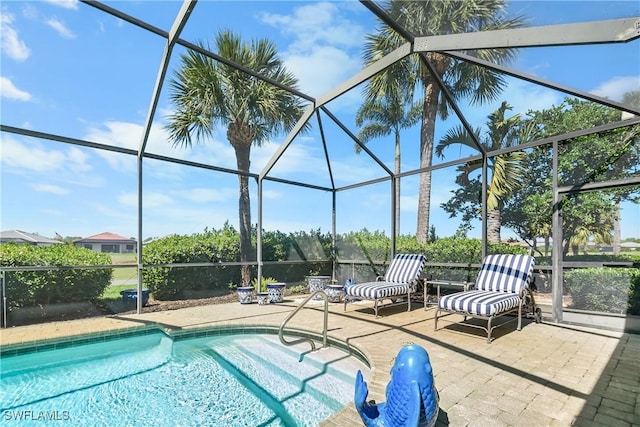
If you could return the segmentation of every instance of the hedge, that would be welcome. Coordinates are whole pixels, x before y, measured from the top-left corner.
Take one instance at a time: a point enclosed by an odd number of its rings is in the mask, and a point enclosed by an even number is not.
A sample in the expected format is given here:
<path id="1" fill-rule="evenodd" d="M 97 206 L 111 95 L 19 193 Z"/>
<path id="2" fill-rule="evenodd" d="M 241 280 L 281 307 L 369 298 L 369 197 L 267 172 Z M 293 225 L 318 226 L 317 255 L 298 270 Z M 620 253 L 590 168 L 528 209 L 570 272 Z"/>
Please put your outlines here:
<path id="1" fill-rule="evenodd" d="M 62 303 L 94 301 L 101 296 L 110 283 L 113 269 L 109 268 L 99 269 L 74 269 L 70 268 L 58 270 L 6 272 L 5 277 L 5 282 L 8 310 L 24 307 Z M 44 247 L 23 244 L 5 243 L 0 246 L 0 265 L 8 267 L 27 266 L 58 266 L 62 267 L 75 266 L 94 266 L 111 265 L 112 261 L 109 255 L 70 245 L 60 244 Z"/>
<path id="2" fill-rule="evenodd" d="M 638 269 L 603 267 L 605 268 L 590 268 L 570 270 L 564 273 L 564 288 L 571 296 L 573 301 L 571 308 L 592 311 L 611 313 L 640 315 L 640 273 Z"/>

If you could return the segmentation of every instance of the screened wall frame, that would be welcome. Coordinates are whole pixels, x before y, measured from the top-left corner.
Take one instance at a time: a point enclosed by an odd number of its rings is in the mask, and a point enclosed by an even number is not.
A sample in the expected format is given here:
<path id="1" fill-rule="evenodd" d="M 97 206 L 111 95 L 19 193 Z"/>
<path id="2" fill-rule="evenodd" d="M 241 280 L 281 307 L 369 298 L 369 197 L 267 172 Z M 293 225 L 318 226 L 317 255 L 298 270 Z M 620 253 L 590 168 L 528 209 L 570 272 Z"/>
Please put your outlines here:
<path id="1" fill-rule="evenodd" d="M 487 152 L 476 139 L 477 147 L 481 154 L 474 158 L 483 160 L 482 187 L 482 199 L 486 201 L 487 183 L 487 160 L 493 156 L 546 144 L 557 146 L 558 142 L 577 136 L 640 123 L 640 109 L 549 81 L 468 55 L 458 52 L 462 50 L 489 48 L 524 48 L 531 47 L 584 45 L 633 42 L 640 37 L 640 17 L 630 17 L 621 19 L 463 34 L 424 36 L 411 34 L 374 2 L 361 0 L 362 4 L 379 19 L 402 35 L 407 41 L 402 46 L 359 72 L 332 90 L 316 98 L 284 86 L 186 40 L 179 38 L 197 4 L 197 0 L 185 0 L 168 32 L 105 4 L 94 1 L 82 1 L 84 6 L 92 7 L 165 39 L 166 43 L 144 124 L 144 132 L 137 151 L 79 139 L 0 124 L 0 131 L 114 152 L 123 155 L 136 156 L 138 165 L 138 253 L 142 254 L 143 170 L 145 158 L 237 175 L 239 171 L 214 165 L 182 160 L 147 152 L 147 143 L 169 67 L 169 63 L 176 45 L 198 52 L 286 90 L 310 103 L 306 111 L 261 172 L 246 174 L 258 183 L 258 206 L 257 221 L 258 241 L 256 258 L 259 278 L 262 273 L 262 213 L 263 181 L 270 180 L 332 193 L 332 232 L 335 242 L 336 228 L 336 193 L 385 181 L 390 182 L 390 219 L 392 252 L 395 252 L 395 180 L 441 168 L 467 163 L 469 158 L 451 161 L 425 169 L 406 171 L 397 176 L 344 124 L 329 110 L 327 104 L 396 62 L 410 55 L 419 55 L 422 62 L 437 77 L 425 54 L 429 52 L 437 52 L 457 60 L 468 61 L 504 74 L 632 114 L 634 118 L 609 125 L 533 142 L 510 149 Z M 331 187 L 320 186 L 281 179 L 268 174 L 308 121 L 316 119 L 322 136 L 323 151 L 327 153 L 327 142 L 322 131 L 322 117 L 326 117 L 337 125 L 379 165 L 382 177 L 376 179 L 338 188 L 333 178 L 330 158 L 326 155 Z M 471 135 L 475 135 L 461 108 L 440 79 L 439 86 L 459 120 Z M 640 176 L 626 180 L 597 183 L 598 189 L 640 184 Z M 563 290 L 558 285 L 561 260 L 558 251 L 553 252 L 554 295 Z M 482 222 L 483 256 L 486 252 L 487 232 L 486 222 L 487 211 L 483 202 Z M 563 194 L 574 190 L 559 187 L 554 179 L 554 203 L 558 203 Z M 142 272 L 146 266 L 138 256 L 138 293 L 142 291 Z M 553 321 L 562 321 L 561 307 L 554 306 Z M 559 225 L 558 211 L 554 211 L 554 231 Z M 137 309 L 141 313 L 141 297 Z M 335 278 L 336 262 L 335 258 L 333 269 Z"/>

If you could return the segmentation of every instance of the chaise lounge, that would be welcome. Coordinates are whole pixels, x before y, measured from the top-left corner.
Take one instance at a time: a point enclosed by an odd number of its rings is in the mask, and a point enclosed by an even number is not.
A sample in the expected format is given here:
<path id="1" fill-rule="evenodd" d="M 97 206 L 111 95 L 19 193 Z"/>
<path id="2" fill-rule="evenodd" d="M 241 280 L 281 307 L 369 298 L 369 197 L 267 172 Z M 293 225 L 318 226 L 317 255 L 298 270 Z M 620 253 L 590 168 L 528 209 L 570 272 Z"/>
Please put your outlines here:
<path id="1" fill-rule="evenodd" d="M 498 254 L 485 257 L 482 266 L 472 290 L 455 293 L 441 297 L 438 302 L 438 307 L 435 313 L 435 330 L 437 330 L 438 319 L 453 314 L 460 314 L 464 316 L 464 325 L 481 329 L 487 333 L 487 342 L 491 342 L 491 335 L 494 328 L 509 322 L 503 322 L 497 326 L 491 323 L 498 317 L 511 313 L 517 313 L 517 330 L 521 330 L 522 310 L 526 307 L 535 318 L 536 323 L 541 322 L 541 310 L 536 307 L 529 285 L 533 278 L 534 258 L 526 255 L 510 255 Z M 487 319 L 487 326 L 470 323 L 466 323 L 467 317 Z"/>
<path id="2" fill-rule="evenodd" d="M 356 300 L 373 300 L 375 316 L 378 317 L 378 304 L 385 299 L 390 299 L 393 304 L 398 299 L 406 296 L 408 306 L 407 311 L 411 311 L 411 297 L 412 293 L 417 291 L 420 275 L 426 262 L 425 256 L 420 254 L 396 254 L 384 276 L 379 276 L 375 282 L 370 282 L 354 284 L 345 286 L 344 310 L 346 311 L 346 307 L 348 302 Z"/>

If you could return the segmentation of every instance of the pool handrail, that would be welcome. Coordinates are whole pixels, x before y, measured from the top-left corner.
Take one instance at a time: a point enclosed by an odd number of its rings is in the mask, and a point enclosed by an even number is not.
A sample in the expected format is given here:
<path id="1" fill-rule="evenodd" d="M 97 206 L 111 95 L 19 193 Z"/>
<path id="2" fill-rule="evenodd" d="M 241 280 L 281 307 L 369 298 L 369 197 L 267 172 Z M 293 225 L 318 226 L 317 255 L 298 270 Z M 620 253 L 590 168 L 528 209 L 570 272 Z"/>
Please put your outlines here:
<path id="1" fill-rule="evenodd" d="M 327 347 L 328 314 L 328 297 L 325 291 L 320 289 L 312 293 L 283 320 L 279 328 L 279 339 L 282 344 L 286 346 L 292 346 L 299 343 L 308 342 L 310 343 L 312 351 L 316 350 L 314 341 L 310 338 L 301 338 L 291 341 L 286 341 L 284 337 L 284 327 L 293 316 L 297 313 L 313 298 L 318 295 L 321 296 L 324 301 L 324 310 L 323 339 L 323 347 Z"/>

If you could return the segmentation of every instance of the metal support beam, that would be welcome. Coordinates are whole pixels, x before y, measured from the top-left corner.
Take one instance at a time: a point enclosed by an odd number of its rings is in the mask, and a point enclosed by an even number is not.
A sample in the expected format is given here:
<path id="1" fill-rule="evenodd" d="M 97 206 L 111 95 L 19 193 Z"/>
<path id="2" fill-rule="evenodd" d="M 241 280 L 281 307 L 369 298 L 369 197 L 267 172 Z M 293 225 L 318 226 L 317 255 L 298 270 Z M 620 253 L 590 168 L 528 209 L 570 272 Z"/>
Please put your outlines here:
<path id="1" fill-rule="evenodd" d="M 382 58 L 366 67 L 349 79 L 340 84 L 336 87 L 317 99 L 315 104 L 316 108 L 320 107 L 324 105 L 370 78 L 374 75 L 382 71 L 386 68 L 407 56 L 411 53 L 411 43 L 406 43 L 395 50 L 386 55 Z"/>
<path id="2" fill-rule="evenodd" d="M 263 179 L 271 170 L 276 163 L 292 142 L 295 137 L 302 131 L 315 111 L 313 106 L 311 105 L 307 107 L 307 108 L 291 131 L 265 166 L 259 175 L 259 180 Z"/>
<path id="3" fill-rule="evenodd" d="M 521 79 L 537 85 L 545 87 L 578 97 L 636 115 L 640 115 L 640 109 L 614 101 L 608 98 L 602 97 L 586 92 L 582 91 L 525 73 L 517 71 L 507 67 L 477 58 L 477 57 L 456 52 L 446 52 L 442 54 L 469 62 L 498 71 L 507 75 Z"/>
<path id="4" fill-rule="evenodd" d="M 562 226 L 562 196 L 558 191 L 558 178 L 557 174 L 559 161 L 558 156 L 559 152 L 558 148 L 559 144 L 558 140 L 553 140 L 552 167 L 553 172 L 552 181 L 553 202 L 552 219 L 552 236 L 553 240 L 552 249 L 552 320 L 556 323 L 562 322 L 563 312 L 562 314 L 563 294 L 563 275 L 562 266 L 563 248 L 562 241 L 563 237 Z"/>
<path id="5" fill-rule="evenodd" d="M 414 51 L 419 52 L 488 49 L 534 47 L 539 46 L 556 46 L 627 42 L 636 38 L 640 37 L 640 17 L 579 23 L 509 29 L 468 33 L 416 37 L 414 43 Z"/>

